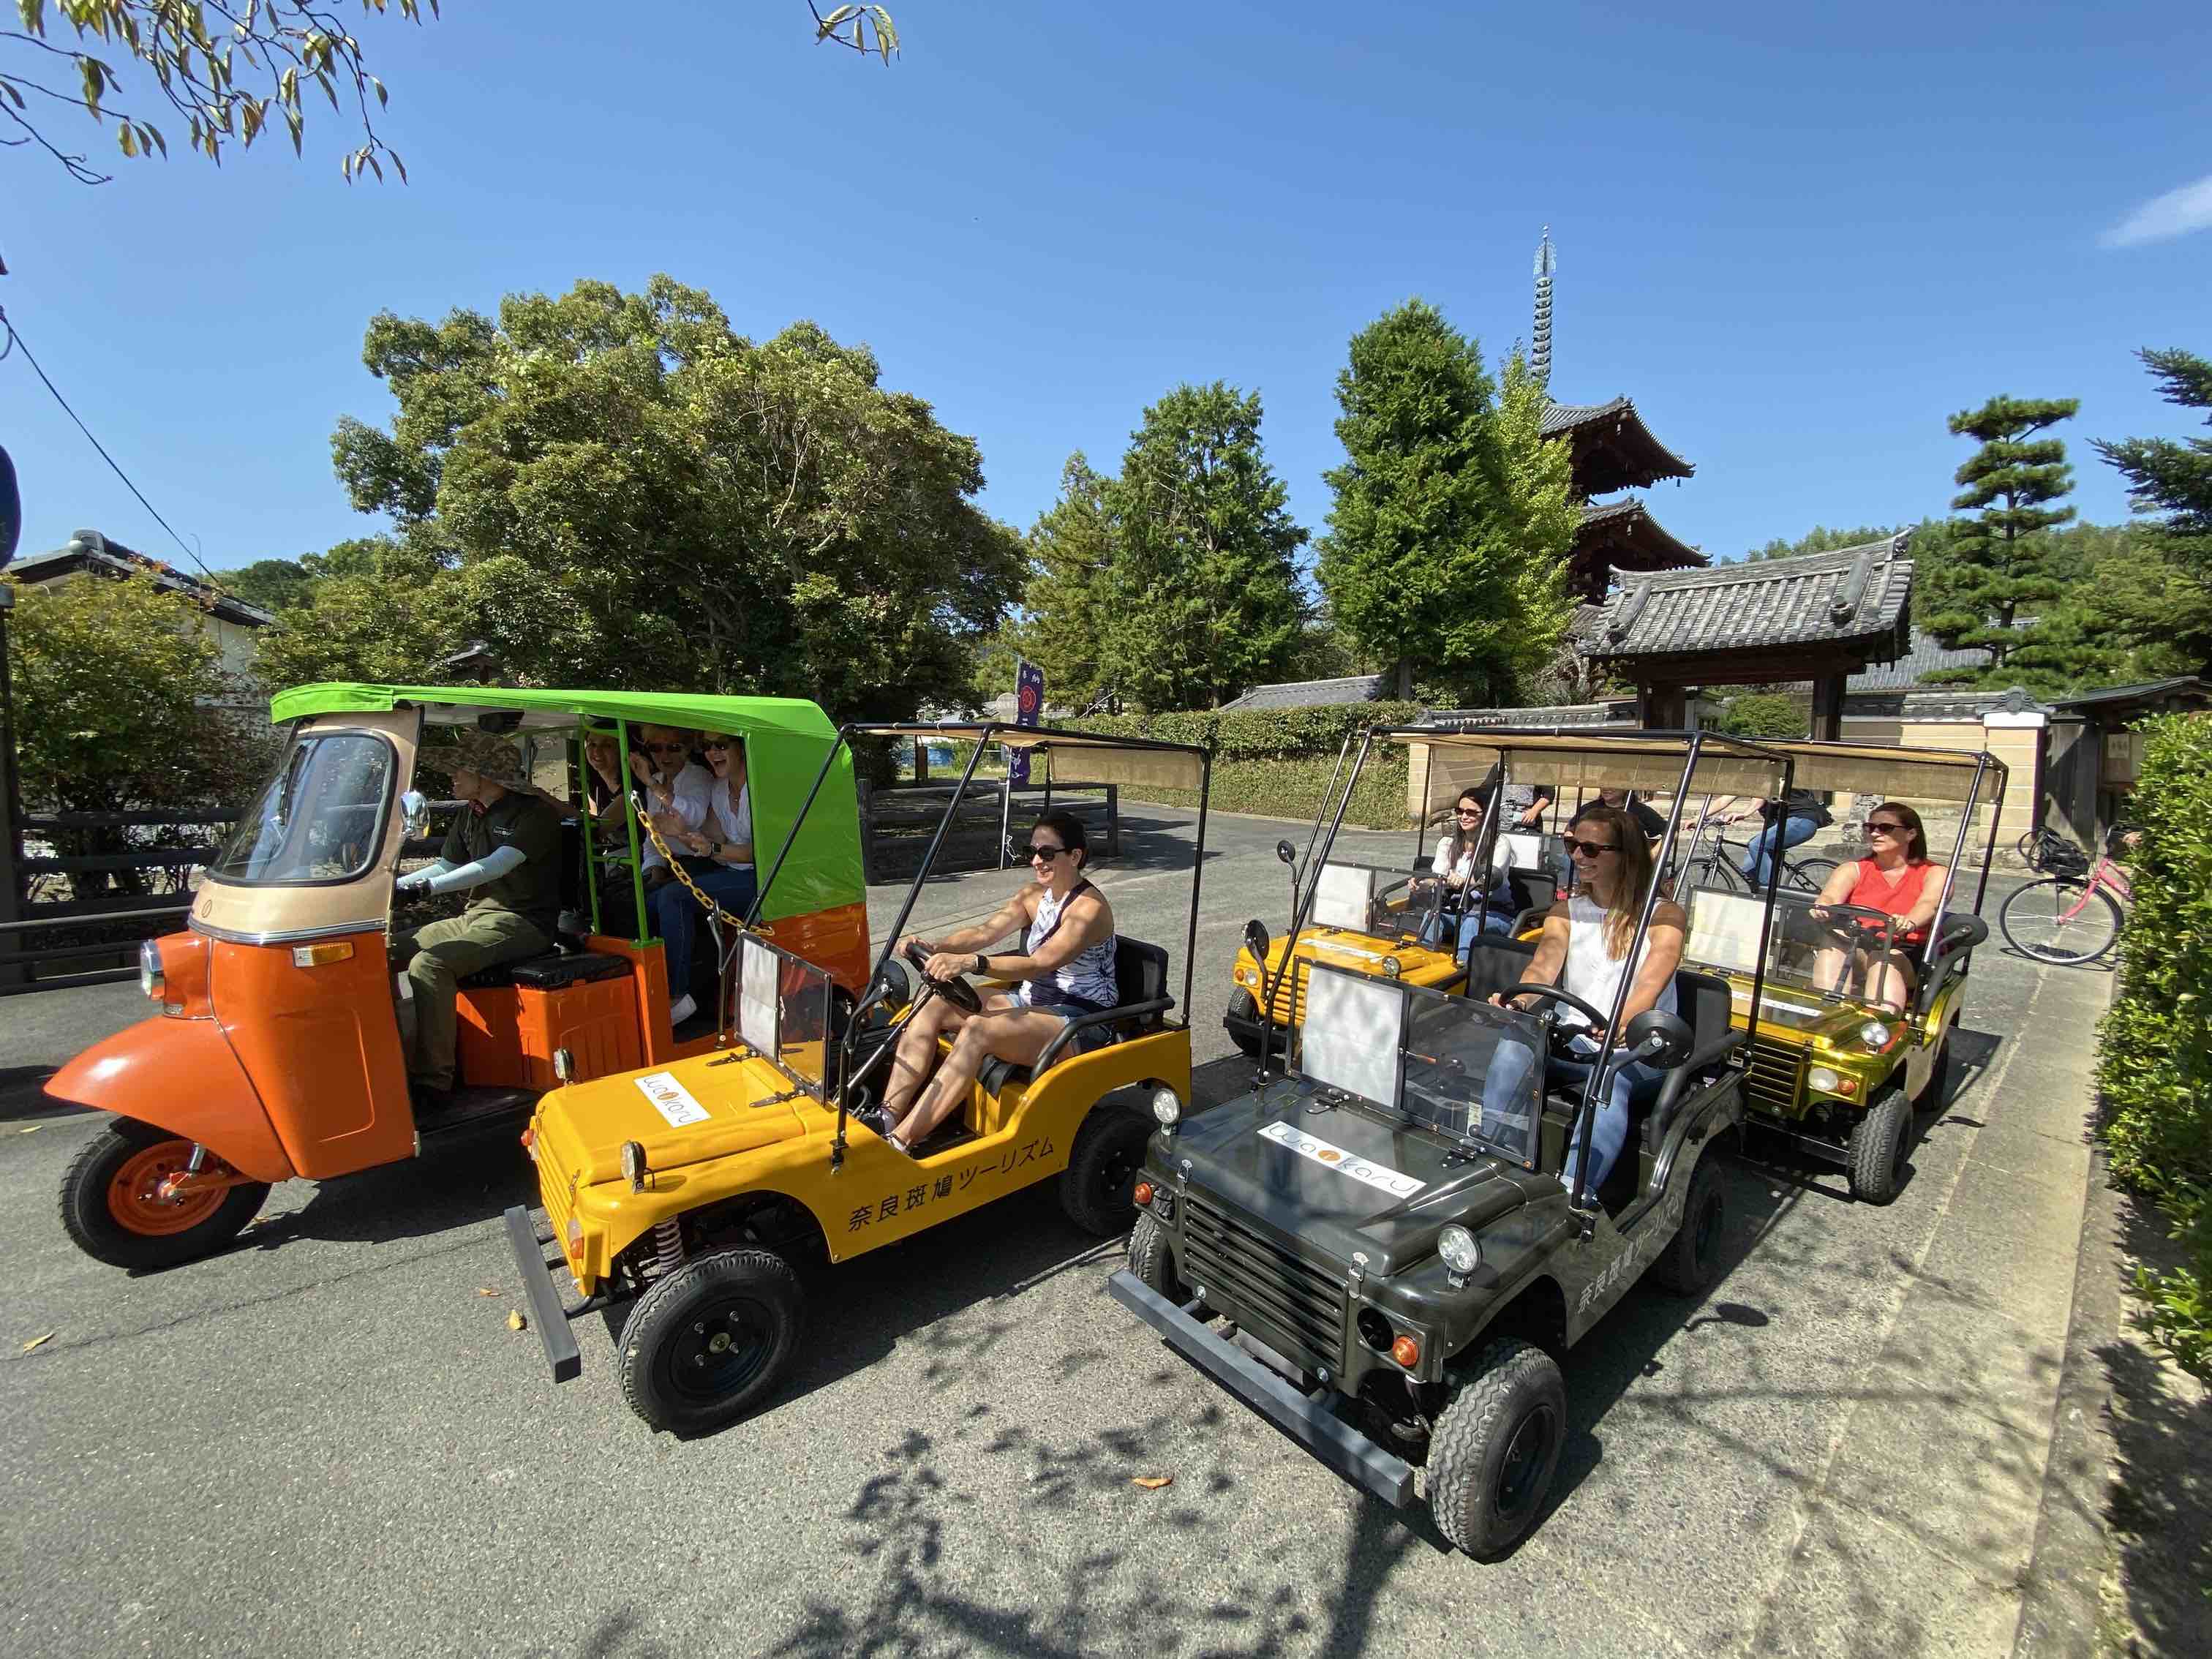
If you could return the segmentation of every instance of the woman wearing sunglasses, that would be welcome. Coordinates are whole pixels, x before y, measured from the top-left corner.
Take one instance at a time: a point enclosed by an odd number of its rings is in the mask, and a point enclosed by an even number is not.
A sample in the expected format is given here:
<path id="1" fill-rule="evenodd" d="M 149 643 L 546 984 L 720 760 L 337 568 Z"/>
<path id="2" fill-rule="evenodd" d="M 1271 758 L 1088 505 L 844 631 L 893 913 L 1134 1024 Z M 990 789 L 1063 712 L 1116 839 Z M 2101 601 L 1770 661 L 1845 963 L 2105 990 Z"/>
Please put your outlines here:
<path id="1" fill-rule="evenodd" d="M 1513 885 L 1504 875 L 1510 859 L 1502 836 L 1493 843 L 1491 879 L 1481 880 L 1477 855 L 1486 815 L 1481 791 L 1470 787 L 1459 793 L 1451 828 L 1439 840 L 1431 863 L 1431 878 L 1465 896 L 1480 895 L 1480 908 L 1470 908 L 1463 902 L 1455 954 L 1463 960 L 1472 940 L 1481 933 L 1509 934 L 1516 911 Z M 1446 919 L 1440 915 L 1424 924 L 1422 940 L 1431 945 L 1439 942 Z"/>
<path id="2" fill-rule="evenodd" d="M 756 895 L 753 835 L 743 741 L 729 733 L 708 732 L 702 742 L 713 783 L 697 804 L 702 817 L 695 828 L 678 830 L 669 836 L 672 847 L 684 848 L 685 870 L 695 884 L 723 909 L 741 918 L 750 912 Z M 672 1005 L 671 1027 L 680 1026 L 696 1012 L 689 988 L 698 925 L 704 914 L 696 899 L 679 883 L 671 880 L 658 887 L 650 898 L 657 934 L 663 939 Z"/>
<path id="3" fill-rule="evenodd" d="M 986 1058 L 998 1057 L 1017 1064 L 1032 1064 L 1071 1018 L 1117 1006 L 1115 925 L 1110 907 L 1085 876 L 1087 842 L 1080 819 L 1057 810 L 1037 820 L 1026 847 L 1036 879 L 986 921 L 932 942 L 911 940 L 930 953 L 923 971 L 933 980 L 949 981 L 973 972 L 1020 982 L 1017 992 L 987 994 L 980 1013 L 968 1014 L 941 997 L 930 999 L 902 1033 L 882 1108 L 866 1121 L 901 1152 L 920 1145 L 963 1102 Z M 1096 1026 L 1077 1035 L 1065 1052 L 1081 1052 L 1105 1042 L 1108 1032 Z M 1023 938 L 1018 953 L 985 954 L 1018 931 Z M 939 1062 L 939 1034 L 958 1032 L 950 1053 Z"/>
<path id="4" fill-rule="evenodd" d="M 1619 807 L 1593 802 L 1577 813 L 1565 837 L 1575 878 L 1574 890 L 1547 915 L 1535 955 L 1522 975 L 1523 983 L 1554 985 L 1601 1011 L 1609 1012 L 1625 978 L 1629 985 L 1620 1016 L 1623 1024 L 1650 1008 L 1675 1012 L 1674 976 L 1686 944 L 1686 916 L 1680 906 L 1663 898 L 1656 905 L 1643 945 L 1632 963 L 1628 955 L 1655 872 L 1648 842 L 1635 822 Z M 1589 1191 L 1601 1187 L 1626 1144 L 1631 1104 L 1656 1094 L 1665 1074 L 1638 1060 L 1618 1069 L 1592 1130 Z M 1486 1112 L 1512 1112 L 1536 1059 L 1533 1050 L 1516 1042 L 1500 1042 L 1486 1073 Z M 1580 1059 L 1553 1058 L 1549 1063 L 1551 1078 L 1586 1082 L 1604 1033 L 1574 1010 L 1556 1003 L 1546 1005 L 1561 1026 L 1576 1031 L 1571 1043 Z M 1560 1180 L 1571 1188 L 1579 1146 L 1568 1155 Z M 1502 1006 L 1515 1002 L 1511 991 L 1489 999 Z"/>
<path id="5" fill-rule="evenodd" d="M 1883 801 L 1869 811 L 1865 825 L 1870 854 L 1832 872 L 1809 915 L 1817 920 L 1827 920 L 1827 906 L 1842 904 L 1901 917 L 1903 925 L 1893 933 L 1893 945 L 1916 950 L 1923 945 L 1945 884 L 1946 866 L 1929 860 L 1923 823 L 1915 809 L 1897 801 Z M 1905 1008 L 1917 984 L 1916 963 L 1903 948 L 1873 951 L 1862 946 L 1833 945 L 1816 952 L 1814 985 L 1823 991 L 1837 988 L 1848 966 L 1863 976 L 1867 1000 L 1899 1012 Z"/>

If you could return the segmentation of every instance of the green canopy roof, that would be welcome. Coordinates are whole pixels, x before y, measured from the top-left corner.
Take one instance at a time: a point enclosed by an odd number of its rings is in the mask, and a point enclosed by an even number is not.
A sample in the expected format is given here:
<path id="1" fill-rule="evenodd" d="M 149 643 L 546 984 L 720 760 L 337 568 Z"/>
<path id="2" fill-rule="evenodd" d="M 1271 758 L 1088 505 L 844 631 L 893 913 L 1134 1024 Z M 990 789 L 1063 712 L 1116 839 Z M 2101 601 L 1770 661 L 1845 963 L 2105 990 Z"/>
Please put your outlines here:
<path id="1" fill-rule="evenodd" d="M 405 705 L 443 705 L 480 710 L 507 710 L 551 717 L 529 724 L 564 724 L 584 716 L 708 730 L 769 728 L 826 739 L 835 738 L 836 727 L 816 703 L 802 699 L 678 693 L 526 689 L 479 685 L 446 687 L 323 682 L 288 689 L 271 697 L 271 720 L 280 722 L 313 714 L 387 710 Z"/>

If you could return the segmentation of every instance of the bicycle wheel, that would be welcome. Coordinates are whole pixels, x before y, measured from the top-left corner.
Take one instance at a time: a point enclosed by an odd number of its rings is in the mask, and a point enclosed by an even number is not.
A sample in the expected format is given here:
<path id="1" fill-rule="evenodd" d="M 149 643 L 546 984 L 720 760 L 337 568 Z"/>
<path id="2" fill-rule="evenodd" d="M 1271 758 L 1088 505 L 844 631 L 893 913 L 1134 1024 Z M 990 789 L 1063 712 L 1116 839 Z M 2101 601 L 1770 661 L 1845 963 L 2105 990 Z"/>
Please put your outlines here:
<path id="1" fill-rule="evenodd" d="M 2000 924 L 2005 938 L 2014 948 L 2038 960 L 2075 966 L 2093 962 L 2106 953 L 2118 937 L 2122 920 L 2121 907 L 2110 892 L 2075 878 L 2054 877 L 2026 884 L 2007 897 L 2000 910 Z"/>
<path id="2" fill-rule="evenodd" d="M 1838 860 L 1820 857 L 1812 857 L 1793 862 L 1784 860 L 1784 888 L 1817 894 L 1822 890 L 1828 878 L 1838 866 Z"/>
<path id="3" fill-rule="evenodd" d="M 1713 847 L 1686 867 L 1692 890 L 1711 890 L 1739 894 L 1747 890 L 1747 884 L 1724 848 Z"/>

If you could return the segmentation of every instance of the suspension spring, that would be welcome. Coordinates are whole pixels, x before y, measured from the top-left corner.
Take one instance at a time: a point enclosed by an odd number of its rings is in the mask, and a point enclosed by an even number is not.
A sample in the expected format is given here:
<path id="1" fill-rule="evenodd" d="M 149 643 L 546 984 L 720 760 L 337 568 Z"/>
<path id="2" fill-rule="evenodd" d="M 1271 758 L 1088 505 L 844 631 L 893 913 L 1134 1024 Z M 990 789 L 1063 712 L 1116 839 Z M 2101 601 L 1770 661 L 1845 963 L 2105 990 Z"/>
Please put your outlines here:
<path id="1" fill-rule="evenodd" d="M 679 1221 L 674 1218 L 656 1223 L 654 1229 L 656 1278 L 665 1278 L 681 1267 L 684 1258 Z"/>

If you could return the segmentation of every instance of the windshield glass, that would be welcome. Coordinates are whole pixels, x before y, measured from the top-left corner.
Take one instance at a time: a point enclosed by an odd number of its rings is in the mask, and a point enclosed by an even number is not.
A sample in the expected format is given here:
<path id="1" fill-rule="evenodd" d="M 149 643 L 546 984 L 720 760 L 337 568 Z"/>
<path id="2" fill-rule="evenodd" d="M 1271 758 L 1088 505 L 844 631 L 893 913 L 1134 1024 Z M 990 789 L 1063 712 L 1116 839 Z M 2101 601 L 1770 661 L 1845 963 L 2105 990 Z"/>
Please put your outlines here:
<path id="1" fill-rule="evenodd" d="M 742 937 L 735 969 L 738 1036 L 812 1098 L 823 1099 L 830 1031 L 831 981 L 829 973 L 755 935 Z"/>
<path id="2" fill-rule="evenodd" d="M 1867 972 L 1891 950 L 1907 947 L 1898 937 L 1899 918 L 1879 910 L 1837 903 L 1821 904 L 1814 895 L 1784 892 L 1777 895 L 1772 930 L 1765 951 L 1765 988 L 1761 1012 L 1783 1023 L 1824 1017 L 1843 1002 L 1866 1000 Z M 1715 888 L 1694 891 L 1688 899 L 1690 928 L 1684 963 L 1747 979 L 1759 963 L 1763 911 L 1761 899 Z"/>
<path id="3" fill-rule="evenodd" d="M 1542 1028 L 1534 1018 L 1466 999 L 1316 963 L 1299 1037 L 1298 1070 L 1303 1076 L 1464 1144 L 1494 1152 L 1527 1168 L 1535 1168 L 1544 1067 Z"/>
<path id="4" fill-rule="evenodd" d="M 249 884 L 343 881 L 363 875 L 375 858 L 394 780 L 397 757 L 390 741 L 376 734 L 349 732 L 312 732 L 298 738 L 209 867 L 208 875 L 216 880 Z"/>

